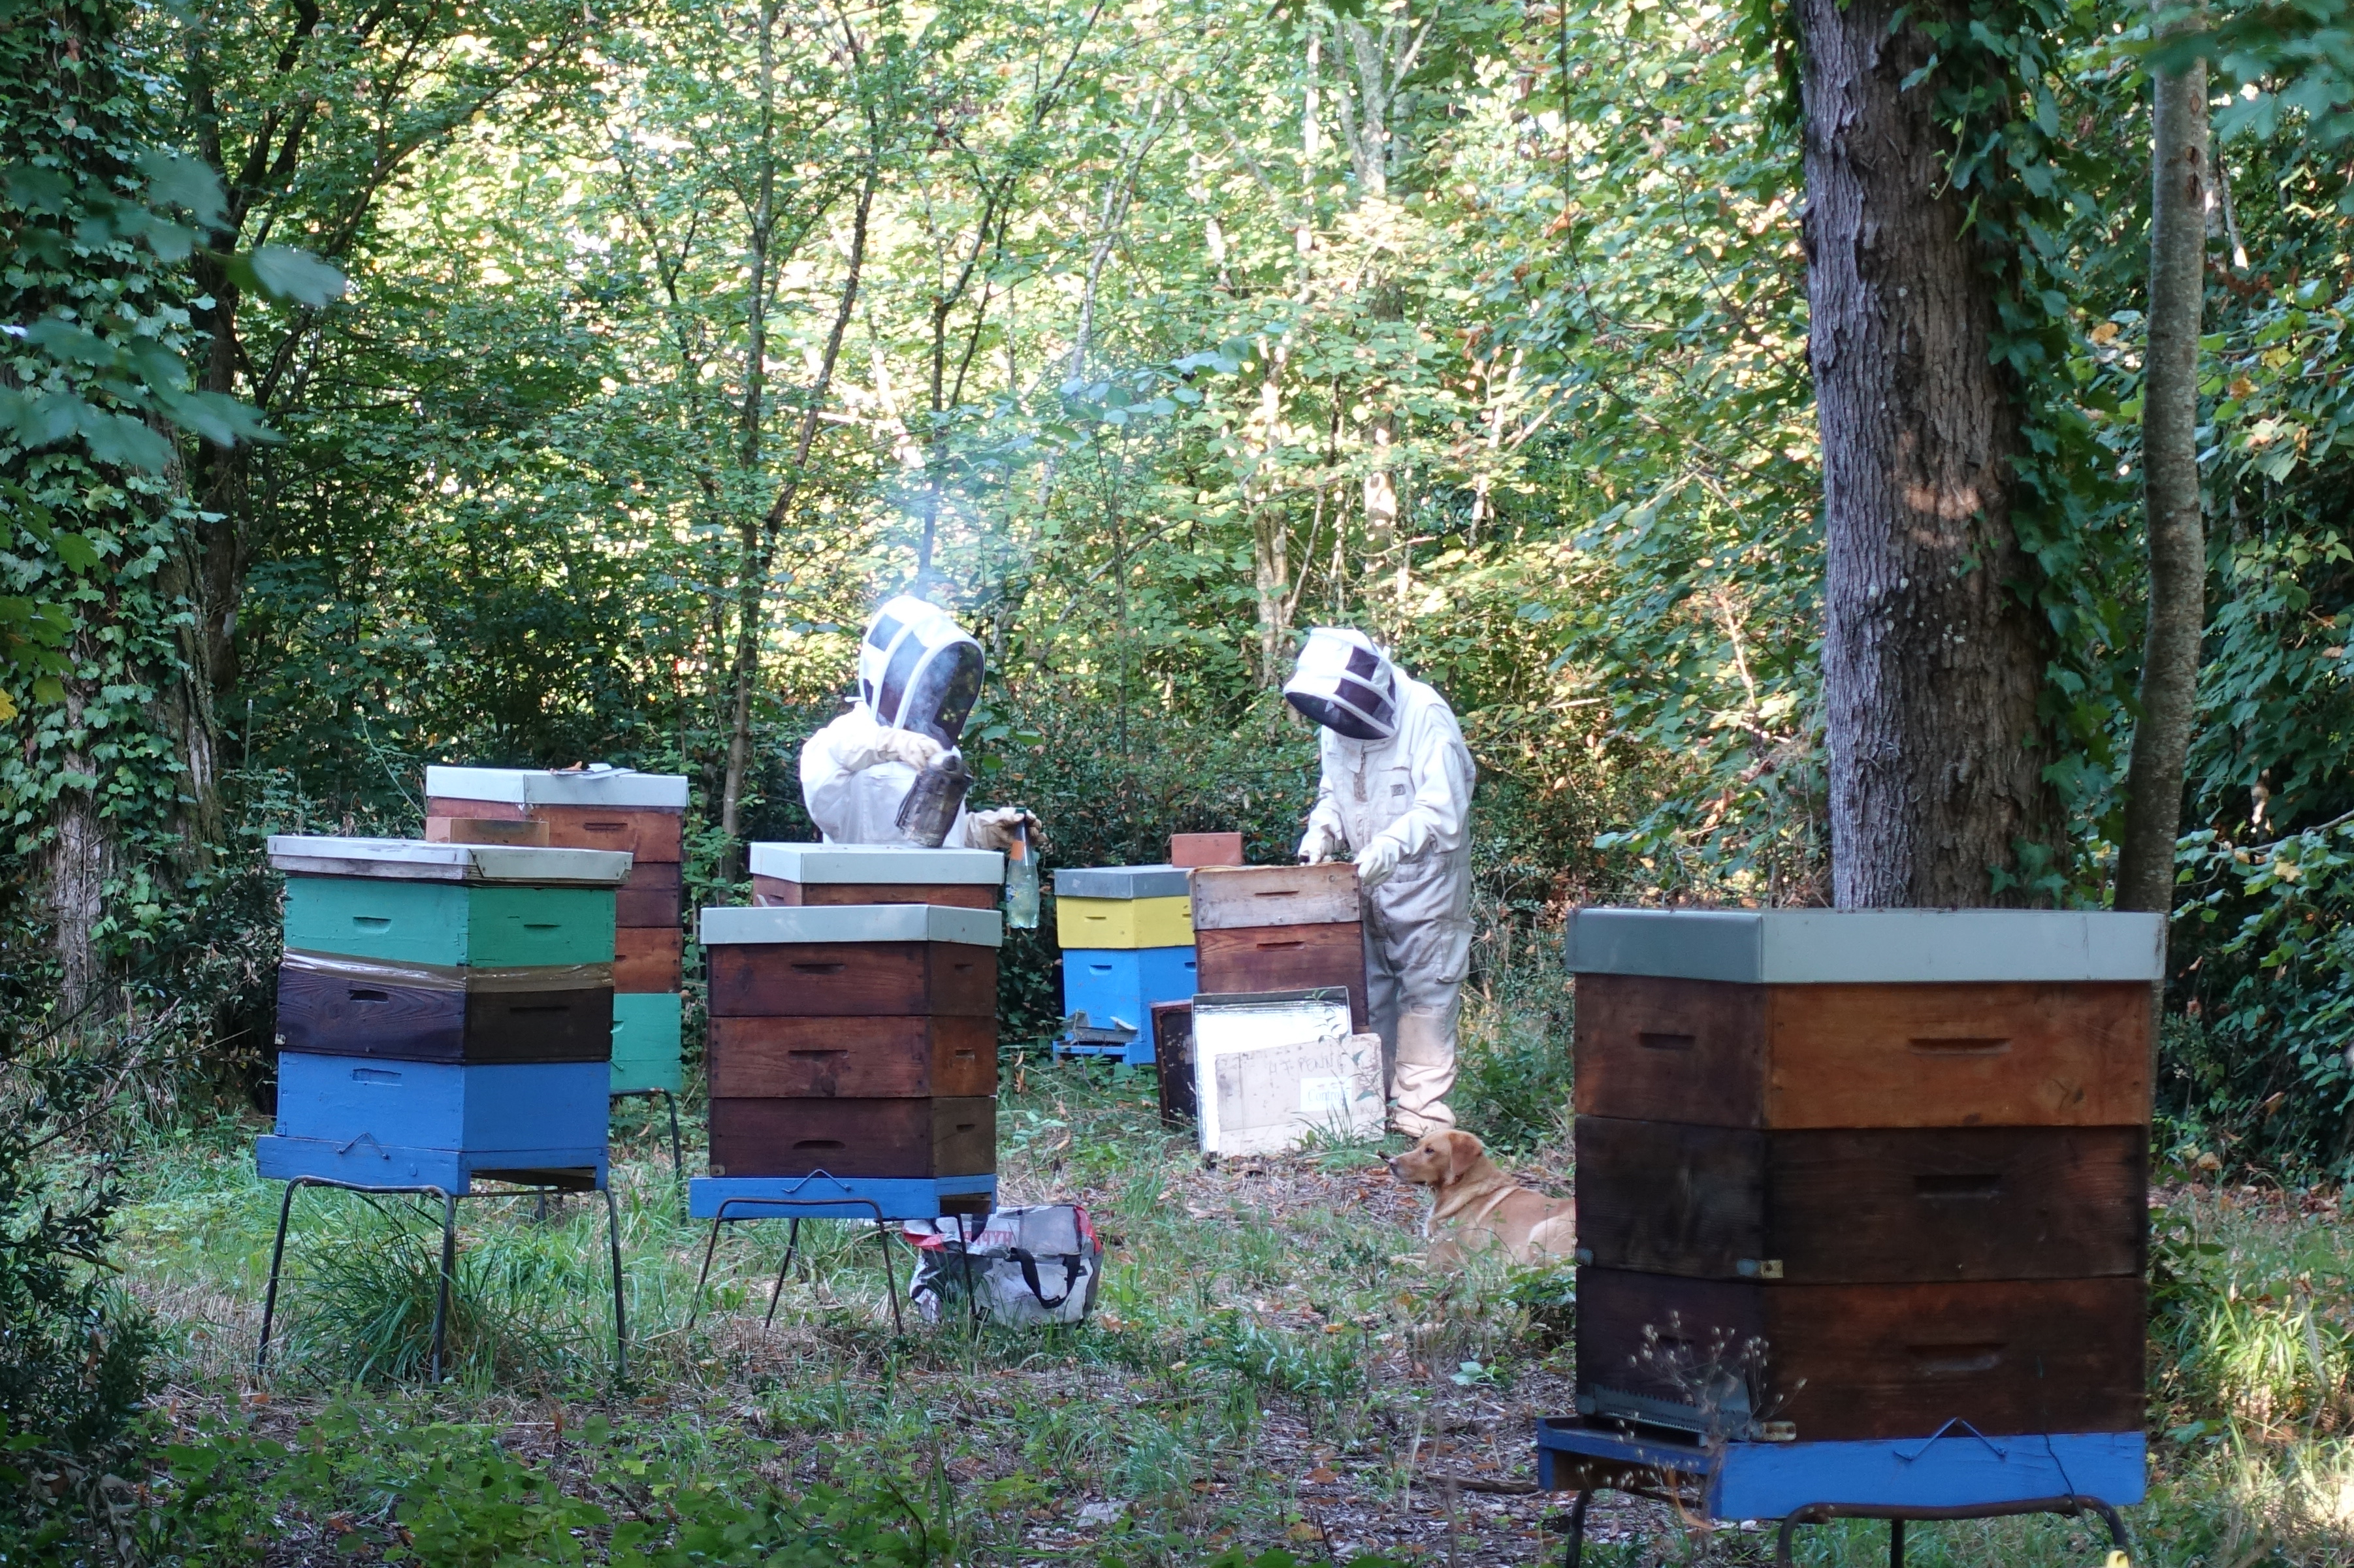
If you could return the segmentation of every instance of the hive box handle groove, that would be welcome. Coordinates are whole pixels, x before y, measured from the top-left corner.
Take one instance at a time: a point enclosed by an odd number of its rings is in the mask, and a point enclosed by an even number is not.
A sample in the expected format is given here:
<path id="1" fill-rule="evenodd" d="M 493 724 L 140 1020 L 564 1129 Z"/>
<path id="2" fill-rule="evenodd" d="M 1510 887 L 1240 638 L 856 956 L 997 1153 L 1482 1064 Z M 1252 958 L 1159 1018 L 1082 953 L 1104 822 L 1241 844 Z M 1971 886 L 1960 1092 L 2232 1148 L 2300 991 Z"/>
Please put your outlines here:
<path id="1" fill-rule="evenodd" d="M 1946 1200 L 1988 1200 L 2000 1196 L 2003 1181 L 1999 1173 L 1982 1174 L 1924 1174 L 1914 1177 L 1916 1197 L 1925 1201 Z"/>
<path id="2" fill-rule="evenodd" d="M 569 1012 L 569 1004 L 559 1002 L 513 1006 L 508 1010 L 511 1015 L 552 1014 L 562 1014 Z"/>
<path id="3" fill-rule="evenodd" d="M 387 1002 L 390 1001 L 389 993 L 380 990 L 354 988 L 348 991 L 348 997 L 350 1001 L 361 1002 Z"/>
<path id="4" fill-rule="evenodd" d="M 1282 941 L 1263 941 L 1256 944 L 1259 950 L 1283 950 L 1303 948 L 1306 944 L 1300 938 Z"/>
<path id="5" fill-rule="evenodd" d="M 797 1150 L 823 1149 L 841 1149 L 846 1147 L 842 1141 L 828 1139 L 801 1139 L 792 1146 Z"/>
<path id="6" fill-rule="evenodd" d="M 1907 1346 L 1907 1351 L 1918 1371 L 1925 1376 L 1956 1376 L 1991 1372 L 1999 1365 L 2006 1346 L 2000 1343 L 1951 1345 Z"/>
<path id="7" fill-rule="evenodd" d="M 1971 1037 L 1913 1037 L 1909 1043 L 1910 1049 L 1920 1054 L 1945 1056 L 1976 1055 L 1989 1056 L 2008 1054 L 2012 1043 L 2008 1038 Z"/>
<path id="8" fill-rule="evenodd" d="M 821 974 L 833 974 L 842 972 L 847 966 L 842 962 L 794 962 L 790 968 L 800 972 Z"/>
<path id="9" fill-rule="evenodd" d="M 845 1056 L 849 1054 L 846 1049 L 792 1049 L 788 1051 L 788 1055 L 797 1058 L 815 1058 L 837 1056 Z"/>
<path id="10" fill-rule="evenodd" d="M 1690 1050 L 1696 1044 L 1696 1037 L 1691 1034 L 1649 1031 L 1638 1033 L 1638 1044 L 1645 1048 L 1658 1050 Z"/>
<path id="11" fill-rule="evenodd" d="M 350 1074 L 354 1081 L 361 1083 L 398 1083 L 403 1075 L 398 1071 L 371 1067 L 355 1067 Z"/>
<path id="12" fill-rule="evenodd" d="M 387 928 L 391 923 L 391 917 L 357 915 L 351 917 L 355 926 L 370 930 L 380 930 Z"/>

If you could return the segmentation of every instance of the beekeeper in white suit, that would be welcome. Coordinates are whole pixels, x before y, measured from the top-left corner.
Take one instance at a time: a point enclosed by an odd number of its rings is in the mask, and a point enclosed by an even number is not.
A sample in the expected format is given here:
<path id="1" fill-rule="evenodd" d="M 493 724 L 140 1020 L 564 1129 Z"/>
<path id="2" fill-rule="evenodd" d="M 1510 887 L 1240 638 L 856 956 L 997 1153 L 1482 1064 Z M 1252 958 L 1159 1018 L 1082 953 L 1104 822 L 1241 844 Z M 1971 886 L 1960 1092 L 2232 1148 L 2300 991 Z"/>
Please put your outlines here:
<path id="1" fill-rule="evenodd" d="M 1470 944 L 1468 814 L 1477 771 L 1455 715 L 1435 690 L 1400 672 L 1370 639 L 1355 630 L 1318 628 L 1310 632 L 1284 695 L 1294 708 L 1320 726 L 1320 789 L 1298 853 L 1310 864 L 1350 854 L 1358 869 L 1362 890 L 1369 1012 L 1392 1064 L 1393 1126 L 1416 1138 L 1455 1124 L 1447 1099 L 1456 1078 L 1456 1031 Z"/>
<path id="2" fill-rule="evenodd" d="M 896 820 L 903 800 L 923 768 L 960 743 L 961 730 L 981 690 L 984 669 L 983 649 L 940 609 L 924 600 L 902 594 L 884 604 L 861 640 L 857 698 L 851 709 L 810 737 L 801 750 L 800 768 L 805 807 L 826 842 L 854 844 L 893 844 L 911 842 Z M 1043 841 L 1035 815 L 1013 806 L 970 813 L 960 807 L 943 846 L 1007 850 L 1020 826 L 1027 824 L 1034 845 Z"/>

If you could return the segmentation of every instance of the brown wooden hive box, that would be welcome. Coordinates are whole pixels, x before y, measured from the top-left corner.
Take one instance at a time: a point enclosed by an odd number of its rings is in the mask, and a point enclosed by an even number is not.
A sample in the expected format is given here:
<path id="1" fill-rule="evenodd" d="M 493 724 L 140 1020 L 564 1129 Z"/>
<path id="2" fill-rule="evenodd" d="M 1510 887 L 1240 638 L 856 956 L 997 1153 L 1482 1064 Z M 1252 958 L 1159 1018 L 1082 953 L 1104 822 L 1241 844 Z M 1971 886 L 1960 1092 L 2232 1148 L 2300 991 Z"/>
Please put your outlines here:
<path id="1" fill-rule="evenodd" d="M 1575 1102 L 1577 1114 L 1735 1127 L 2116 1126 L 2147 1124 L 2149 1115 L 2150 990 L 2145 982 L 1744 984 L 1586 972 L 1578 977 L 1575 1026 Z"/>
<path id="2" fill-rule="evenodd" d="M 2147 1224 L 2146 1136 L 2140 1128 L 2014 1128 L 1764 1130 L 1579 1117 L 1575 1128 L 1581 1263 L 1714 1279 L 1766 1277 L 1807 1284 L 2061 1278 L 2142 1273 Z"/>
<path id="3" fill-rule="evenodd" d="M 1368 1017 L 1362 927 L 1354 922 L 1195 930 L 1196 983 L 1201 992 L 1219 994 L 1293 991 L 1339 986 L 1348 989 L 1354 1028 L 1366 1029 Z"/>
<path id="4" fill-rule="evenodd" d="M 427 800 L 428 819 L 440 817 L 527 821 L 546 824 L 551 847 L 587 848 L 631 853 L 640 862 L 678 863 L 683 860 L 683 814 L 679 810 L 655 807 L 622 807 L 472 800 L 436 797 Z"/>
<path id="5" fill-rule="evenodd" d="M 276 1047 L 310 1054 L 465 1064 L 604 1061 L 611 1055 L 613 1009 L 611 985 L 600 976 L 567 983 L 534 983 L 528 971 L 484 971 L 345 959 L 290 952 L 279 969 Z"/>
<path id="6" fill-rule="evenodd" d="M 906 845 L 761 842 L 749 846 L 755 906 L 787 907 L 923 904 L 983 910 L 995 909 L 1004 877 L 1003 856 L 997 852 L 961 848 L 928 850 Z"/>
<path id="7" fill-rule="evenodd" d="M 681 991 L 684 933 L 675 926 L 617 928 L 613 977 L 614 989 L 620 993 L 667 993 Z"/>
<path id="8" fill-rule="evenodd" d="M 997 907 L 998 889 L 983 885 L 906 884 L 895 885 L 803 884 L 756 874 L 753 879 L 753 906 L 764 907 L 834 906 L 877 904 L 926 904 L 985 910 Z"/>
<path id="9" fill-rule="evenodd" d="M 992 1096 L 997 1083 L 997 1026 L 994 1017 L 736 1017 L 712 1019 L 706 1057 L 710 1095 L 715 1098 L 858 1098 Z"/>
<path id="10" fill-rule="evenodd" d="M 712 1098 L 709 1108 L 710 1171 L 713 1176 L 799 1176 L 822 1171 L 837 1176 L 924 1177 L 990 1174 L 995 1171 L 994 1099 L 986 1097 L 802 1098 Z"/>
<path id="11" fill-rule="evenodd" d="M 1746 1383 L 1749 1418 L 1787 1425 L 1769 1434 L 1805 1441 L 1920 1437 L 1958 1420 L 1987 1435 L 2138 1431 L 2146 1407 L 2144 1288 L 2138 1277 L 1903 1285 L 1807 1285 L 1699 1280 L 1586 1267 L 1578 1273 L 1577 1388 L 1580 1414 L 1706 1430 L 1712 1405 L 1727 1436 L 1741 1436 L 1737 1397 L 1702 1395 L 1724 1371 Z"/>
<path id="12" fill-rule="evenodd" d="M 617 895 L 616 927 L 680 927 L 684 913 L 682 866 L 677 863 L 633 862 L 631 871 Z"/>
<path id="13" fill-rule="evenodd" d="M 886 1015 L 995 1017 L 998 956 L 993 949 L 972 949 L 933 943 L 877 941 L 706 948 L 711 1016 L 832 1017 Z"/>
<path id="14" fill-rule="evenodd" d="M 1356 867 L 1345 862 L 1331 862 L 1313 865 L 1246 866 L 1200 866 L 1192 872 L 1193 924 L 1196 933 L 1235 928 L 1358 923 L 1362 914 Z"/>

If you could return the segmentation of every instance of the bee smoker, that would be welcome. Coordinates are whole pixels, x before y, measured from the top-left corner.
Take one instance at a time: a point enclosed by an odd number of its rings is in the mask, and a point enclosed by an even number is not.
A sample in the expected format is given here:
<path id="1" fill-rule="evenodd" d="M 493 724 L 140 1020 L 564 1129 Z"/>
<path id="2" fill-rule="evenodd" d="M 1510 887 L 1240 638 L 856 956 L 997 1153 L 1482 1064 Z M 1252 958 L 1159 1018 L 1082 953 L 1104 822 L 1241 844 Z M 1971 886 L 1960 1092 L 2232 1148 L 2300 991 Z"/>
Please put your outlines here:
<path id="1" fill-rule="evenodd" d="M 938 754 L 920 772 L 899 806 L 895 823 L 910 842 L 924 848 L 940 847 L 961 808 L 973 780 L 960 750 L 952 747 Z"/>

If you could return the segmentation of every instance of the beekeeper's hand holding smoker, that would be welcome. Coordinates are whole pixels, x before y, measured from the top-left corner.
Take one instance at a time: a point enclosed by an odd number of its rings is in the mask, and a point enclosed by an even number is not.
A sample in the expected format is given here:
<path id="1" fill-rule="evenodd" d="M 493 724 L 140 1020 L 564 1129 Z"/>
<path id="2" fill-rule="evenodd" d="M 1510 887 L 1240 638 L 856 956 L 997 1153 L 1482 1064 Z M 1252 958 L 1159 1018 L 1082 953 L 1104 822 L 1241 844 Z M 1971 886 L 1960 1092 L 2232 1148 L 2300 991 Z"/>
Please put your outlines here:
<path id="1" fill-rule="evenodd" d="M 922 769 L 954 747 L 981 689 L 985 663 L 981 645 L 936 606 L 904 594 L 882 606 L 859 646 L 858 697 L 851 709 L 810 737 L 801 753 L 800 767 L 805 806 L 826 842 L 890 845 L 910 842 L 896 821 L 900 807 Z M 1024 826 L 1034 847 L 1044 842 L 1037 817 L 1022 808 L 1010 807 L 969 813 L 960 808 L 942 844 L 1006 851 Z"/>
<path id="2" fill-rule="evenodd" d="M 1436 691 L 1399 671 L 1365 635 L 1351 629 L 1311 630 L 1284 695 L 1295 709 L 1320 725 L 1320 789 L 1298 853 L 1305 863 L 1352 857 L 1363 893 L 1363 926 L 1369 1012 L 1388 1057 L 1394 1127 L 1412 1138 L 1454 1125 L 1446 1099 L 1456 1078 L 1455 1035 L 1470 943 L 1468 813 L 1477 772 L 1456 717 Z"/>

